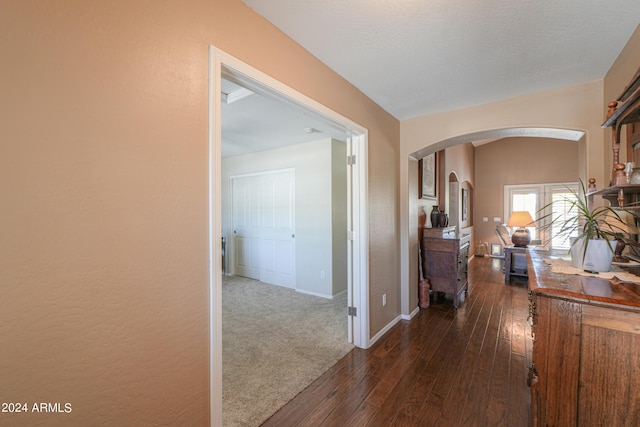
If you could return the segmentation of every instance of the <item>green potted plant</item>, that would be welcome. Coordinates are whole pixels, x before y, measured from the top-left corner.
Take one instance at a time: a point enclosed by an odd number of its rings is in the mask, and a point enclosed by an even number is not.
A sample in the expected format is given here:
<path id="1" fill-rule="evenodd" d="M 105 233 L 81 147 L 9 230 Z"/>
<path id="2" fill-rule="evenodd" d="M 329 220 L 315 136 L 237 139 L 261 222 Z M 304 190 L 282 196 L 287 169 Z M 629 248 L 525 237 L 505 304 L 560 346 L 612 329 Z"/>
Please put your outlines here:
<path id="1" fill-rule="evenodd" d="M 570 252 L 573 266 L 591 272 L 600 272 L 609 271 L 616 246 L 620 243 L 634 247 L 639 247 L 634 235 L 630 233 L 629 221 L 635 223 L 635 216 L 632 211 L 621 208 L 606 206 L 597 206 L 591 210 L 584 183 L 580 180 L 581 192 L 569 188 L 570 196 L 565 196 L 561 201 L 567 204 L 569 212 L 575 212 L 575 215 L 553 217 L 553 213 L 549 213 L 551 203 L 539 210 L 538 221 L 544 224 L 541 228 L 552 228 L 556 230 L 555 236 L 571 242 Z"/>

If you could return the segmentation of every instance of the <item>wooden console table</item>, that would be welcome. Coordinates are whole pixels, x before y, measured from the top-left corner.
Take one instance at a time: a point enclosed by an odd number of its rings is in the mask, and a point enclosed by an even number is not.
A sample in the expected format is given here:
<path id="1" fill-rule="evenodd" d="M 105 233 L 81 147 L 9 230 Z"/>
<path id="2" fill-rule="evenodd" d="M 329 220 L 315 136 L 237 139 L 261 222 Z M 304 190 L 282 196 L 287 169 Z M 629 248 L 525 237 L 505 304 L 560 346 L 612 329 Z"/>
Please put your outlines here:
<path id="1" fill-rule="evenodd" d="M 529 250 L 527 254 L 529 275 L 530 317 L 533 340 L 532 364 L 529 374 L 532 426 L 635 426 L 640 425 L 640 390 L 637 386 L 640 376 L 640 284 L 622 282 L 594 277 L 554 273 L 549 265 L 544 262 L 546 252 Z"/>
<path id="2" fill-rule="evenodd" d="M 505 283 L 509 283 L 511 277 L 513 276 L 528 277 L 527 268 L 527 262 L 526 257 L 527 247 L 520 247 L 512 245 L 504 247 L 505 262 L 504 266 L 505 276 Z M 522 257 L 524 264 L 524 268 L 520 269 L 516 267 L 517 263 L 513 259 L 518 257 Z"/>

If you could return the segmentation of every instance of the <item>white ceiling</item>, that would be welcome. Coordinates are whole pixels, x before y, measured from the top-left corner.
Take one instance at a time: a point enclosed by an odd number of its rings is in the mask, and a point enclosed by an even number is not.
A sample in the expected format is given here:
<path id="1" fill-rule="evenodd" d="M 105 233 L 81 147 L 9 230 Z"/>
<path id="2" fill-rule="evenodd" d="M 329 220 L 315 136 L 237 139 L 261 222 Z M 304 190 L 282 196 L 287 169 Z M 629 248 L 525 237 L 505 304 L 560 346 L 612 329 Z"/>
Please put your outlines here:
<path id="1" fill-rule="evenodd" d="M 400 120 L 484 103 L 603 78 L 640 21 L 640 0 L 319 0 L 242 0 Z M 331 137 L 344 140 L 346 135 L 285 104 L 258 93 L 222 104 L 222 156 L 227 157 Z M 228 81 L 223 81 L 223 93 L 234 93 L 243 89 Z M 317 128 L 321 133 L 305 133 L 304 128 Z M 493 140 L 478 140 L 473 143 L 477 145 Z"/>
<path id="2" fill-rule="evenodd" d="M 400 120 L 484 103 L 603 78 L 640 21 L 640 0 L 315 0 L 242 0 L 248 5 Z"/>
<path id="3" fill-rule="evenodd" d="M 276 100 L 259 92 L 253 92 L 226 79 L 222 79 L 222 93 L 223 101 L 221 106 L 222 126 L 222 158 L 267 150 L 291 145 L 331 138 L 344 141 L 347 137 L 346 133 L 330 126 L 326 123 L 317 119 L 300 109 Z"/>

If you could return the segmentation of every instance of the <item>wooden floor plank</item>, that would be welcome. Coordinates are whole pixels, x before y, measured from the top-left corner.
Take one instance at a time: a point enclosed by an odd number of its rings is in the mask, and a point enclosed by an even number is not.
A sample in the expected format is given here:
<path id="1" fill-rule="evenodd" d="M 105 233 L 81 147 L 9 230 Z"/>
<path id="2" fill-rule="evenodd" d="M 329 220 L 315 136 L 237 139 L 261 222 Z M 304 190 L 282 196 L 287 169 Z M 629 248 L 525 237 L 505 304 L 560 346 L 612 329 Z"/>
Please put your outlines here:
<path id="1" fill-rule="evenodd" d="M 525 426 L 529 424 L 530 416 L 530 389 L 521 385 L 526 382 L 528 364 L 527 366 L 525 362 L 526 358 L 521 355 L 512 353 L 512 359 L 509 379 L 510 383 L 509 388 L 509 397 L 507 409 L 507 425 L 512 426 Z M 524 406 L 522 402 L 528 402 Z"/>
<path id="2" fill-rule="evenodd" d="M 449 360 L 444 365 L 438 377 L 437 382 L 434 387 L 434 392 L 444 396 L 448 395 L 456 380 L 467 348 L 470 340 L 476 330 L 484 304 L 486 294 L 482 293 L 479 299 L 474 296 L 475 303 L 471 311 L 465 320 L 464 326 L 460 328 L 460 332 L 455 338 L 447 339 L 446 343 L 452 342 L 448 349 L 447 354 L 443 354 L 443 358 Z"/>
<path id="3" fill-rule="evenodd" d="M 526 286 L 515 280 L 505 286 L 501 260 L 486 257 L 472 259 L 469 264 L 470 292 L 457 310 L 453 308 L 451 300 L 433 301 L 429 308 L 421 310 L 412 320 L 399 322 L 368 350 L 355 349 L 265 422 L 264 426 L 466 426 L 529 426 L 529 390 L 526 384 L 526 372 L 531 360 L 531 330 L 527 322 L 529 301 Z"/>
<path id="4" fill-rule="evenodd" d="M 489 389 L 489 385 L 491 378 L 491 373 L 482 369 L 475 369 L 472 380 L 470 389 L 465 404 L 464 409 L 461 414 L 459 425 L 464 426 L 482 426 L 486 425 L 486 419 L 488 416 L 488 406 L 490 397 L 488 393 Z"/>
<path id="5" fill-rule="evenodd" d="M 376 385 L 379 380 L 378 378 L 366 374 L 362 376 L 353 376 L 341 381 L 337 382 L 334 388 L 316 401 L 316 405 L 312 411 L 307 412 L 306 416 L 297 419 L 289 424 L 284 425 L 306 426 L 313 427 L 320 425 L 347 399 L 354 399 L 361 402 L 369 392 L 371 387 Z M 346 414 L 345 408 L 341 408 L 344 413 L 340 414 L 344 417 L 351 414 Z M 356 408 L 356 405 L 352 410 Z"/>
<path id="6" fill-rule="evenodd" d="M 459 419 L 462 411 L 466 405 L 474 377 L 475 365 L 480 349 L 478 343 L 471 343 L 468 347 L 463 358 L 463 362 L 460 369 L 457 374 L 454 385 L 445 401 L 440 415 L 442 419 L 456 423 Z"/>
<path id="7" fill-rule="evenodd" d="M 316 426 L 320 425 L 325 426 L 342 425 L 345 419 L 350 417 L 355 413 L 358 408 L 364 401 L 372 386 L 380 380 L 376 378 L 366 375 L 360 381 L 353 389 L 345 389 L 346 393 L 336 396 L 339 401 L 337 405 L 327 403 L 327 415 L 320 424 L 318 417 L 306 419 L 298 425 L 305 425 Z M 316 410 L 313 412 L 317 415 L 320 412 Z"/>
<path id="8" fill-rule="evenodd" d="M 467 403 L 469 392 L 472 386 L 475 372 L 486 332 L 485 326 L 488 318 L 487 314 L 490 306 L 492 293 L 488 292 L 490 283 L 486 283 L 483 292 L 484 299 L 481 312 L 483 315 L 478 317 L 478 321 L 476 326 L 467 346 L 459 372 L 457 372 L 453 387 L 444 403 L 441 415 L 442 419 L 455 424 L 459 421 L 462 411 Z"/>
<path id="9" fill-rule="evenodd" d="M 349 418 L 345 421 L 337 420 L 335 426 L 335 427 L 354 426 L 367 426 L 372 418 L 374 416 L 378 409 L 370 405 L 365 402 L 363 402 Z"/>
<path id="10" fill-rule="evenodd" d="M 510 383 L 509 379 L 511 358 L 511 350 L 510 342 L 506 340 L 499 340 L 498 343 L 494 365 L 494 369 L 491 378 L 489 393 L 490 398 L 487 413 L 487 425 L 507 425 L 507 410 L 509 398 L 509 391 Z"/>
<path id="11" fill-rule="evenodd" d="M 425 401 L 425 397 L 431 390 L 436 379 L 435 376 L 429 375 L 429 372 L 426 368 L 415 380 L 411 387 L 410 393 L 409 394 L 401 406 L 397 418 L 400 423 L 408 422 L 414 425 L 420 425 L 420 414 Z"/>
<path id="12" fill-rule="evenodd" d="M 494 299 L 491 300 L 491 306 L 486 305 L 489 316 L 487 321 L 485 337 L 478 362 L 479 369 L 481 369 L 492 372 L 495 356 L 499 329 L 502 317 L 502 308 L 499 301 L 496 301 L 498 295 L 494 293 Z"/>

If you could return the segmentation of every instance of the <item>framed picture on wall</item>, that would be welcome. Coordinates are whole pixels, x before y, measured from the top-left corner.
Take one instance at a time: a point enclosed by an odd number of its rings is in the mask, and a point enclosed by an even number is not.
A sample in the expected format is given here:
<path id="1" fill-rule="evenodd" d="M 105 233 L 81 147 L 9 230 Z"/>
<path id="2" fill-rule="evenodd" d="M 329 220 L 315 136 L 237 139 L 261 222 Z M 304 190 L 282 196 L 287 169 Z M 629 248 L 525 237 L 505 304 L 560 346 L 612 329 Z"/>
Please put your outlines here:
<path id="1" fill-rule="evenodd" d="M 437 153 L 434 153 L 422 158 L 419 162 L 419 185 L 420 193 L 419 195 L 421 199 L 437 199 L 437 169 L 438 165 L 437 158 Z"/>

